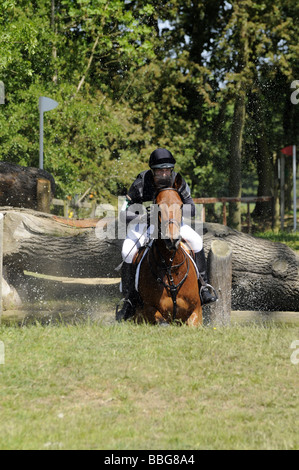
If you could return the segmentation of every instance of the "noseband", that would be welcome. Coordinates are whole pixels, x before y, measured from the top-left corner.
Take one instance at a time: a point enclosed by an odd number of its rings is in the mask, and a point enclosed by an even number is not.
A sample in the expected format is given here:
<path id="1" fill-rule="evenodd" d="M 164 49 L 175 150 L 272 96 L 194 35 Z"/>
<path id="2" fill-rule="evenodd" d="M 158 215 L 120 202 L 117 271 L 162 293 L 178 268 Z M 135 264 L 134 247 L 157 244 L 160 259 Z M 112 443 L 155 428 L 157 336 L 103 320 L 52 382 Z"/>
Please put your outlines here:
<path id="1" fill-rule="evenodd" d="M 156 204 L 156 200 L 159 193 L 165 191 L 174 191 L 178 193 L 178 192 L 175 188 L 171 187 L 165 187 L 167 188 L 162 188 L 157 191 L 156 192 L 153 203 Z"/>

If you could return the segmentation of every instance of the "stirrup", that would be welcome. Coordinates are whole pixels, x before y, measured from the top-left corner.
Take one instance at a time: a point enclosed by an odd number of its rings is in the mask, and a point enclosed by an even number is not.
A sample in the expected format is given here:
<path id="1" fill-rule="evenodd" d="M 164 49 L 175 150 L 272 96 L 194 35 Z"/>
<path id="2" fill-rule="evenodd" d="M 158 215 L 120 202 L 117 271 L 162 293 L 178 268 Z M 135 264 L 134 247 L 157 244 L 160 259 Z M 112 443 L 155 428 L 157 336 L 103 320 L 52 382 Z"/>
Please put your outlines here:
<path id="1" fill-rule="evenodd" d="M 124 297 L 116 307 L 116 311 L 115 315 L 116 321 L 121 322 L 122 320 L 126 320 L 133 316 L 135 314 L 134 307 L 130 299 L 126 299 Z M 119 311 L 120 303 L 123 302 L 122 308 Z M 132 311 L 131 314 L 128 314 L 128 309 L 130 309 L 130 307 Z M 130 304 L 129 306 L 125 304 Z"/>
<path id="2" fill-rule="evenodd" d="M 218 301 L 218 297 L 215 288 L 211 285 L 207 283 L 205 283 L 205 284 L 201 286 L 200 291 L 200 297 L 202 304 L 202 305 L 206 305 L 210 303 L 212 303 Z M 211 294 L 210 294 L 209 289 L 213 290 L 214 298 L 213 297 L 207 302 L 203 302 L 203 300 L 202 291 L 207 288 L 210 295 L 213 295 Z"/>

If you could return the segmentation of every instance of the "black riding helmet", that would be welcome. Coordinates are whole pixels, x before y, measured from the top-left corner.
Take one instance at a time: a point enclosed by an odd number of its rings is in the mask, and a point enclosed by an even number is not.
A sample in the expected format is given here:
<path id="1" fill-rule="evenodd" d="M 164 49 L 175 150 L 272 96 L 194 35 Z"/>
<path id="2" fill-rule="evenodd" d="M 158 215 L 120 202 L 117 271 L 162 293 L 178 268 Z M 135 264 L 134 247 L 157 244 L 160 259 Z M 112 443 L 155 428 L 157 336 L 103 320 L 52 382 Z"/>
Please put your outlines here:
<path id="1" fill-rule="evenodd" d="M 176 162 L 172 154 L 168 150 L 161 148 L 157 148 L 150 156 L 149 165 L 151 169 L 153 176 L 154 184 L 157 190 L 173 186 L 172 185 L 172 171 Z"/>
<path id="2" fill-rule="evenodd" d="M 176 161 L 171 153 L 171 152 L 166 149 L 162 148 L 157 149 L 151 153 L 149 161 L 149 165 L 151 169 L 160 168 L 174 168 Z"/>

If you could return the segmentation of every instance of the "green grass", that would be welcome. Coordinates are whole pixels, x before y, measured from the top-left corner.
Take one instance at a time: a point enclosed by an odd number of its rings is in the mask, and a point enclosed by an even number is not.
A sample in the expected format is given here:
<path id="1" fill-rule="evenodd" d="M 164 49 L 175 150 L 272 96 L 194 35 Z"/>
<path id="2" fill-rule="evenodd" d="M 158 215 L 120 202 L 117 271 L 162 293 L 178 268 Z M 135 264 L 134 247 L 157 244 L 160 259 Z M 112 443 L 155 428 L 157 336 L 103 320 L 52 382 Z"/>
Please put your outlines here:
<path id="1" fill-rule="evenodd" d="M 127 324 L 105 326 L 93 324 L 44 326 L 38 325 L 0 327 L 0 340 L 5 344 L 5 364 L 0 365 L 0 449 L 147 449 L 151 450 L 206 449 L 299 449 L 299 435 L 296 428 L 299 407 L 298 388 L 299 365 L 292 365 L 290 344 L 299 338 L 298 327 L 281 325 L 234 325 L 229 328 L 206 327 L 198 329 L 171 326 L 167 328 Z"/>
<path id="2" fill-rule="evenodd" d="M 266 231 L 264 232 L 258 232 L 254 233 L 254 236 L 257 237 L 261 238 L 274 242 L 278 242 L 286 244 L 290 248 L 295 251 L 299 251 L 299 232 L 295 233 L 282 232 Z"/>

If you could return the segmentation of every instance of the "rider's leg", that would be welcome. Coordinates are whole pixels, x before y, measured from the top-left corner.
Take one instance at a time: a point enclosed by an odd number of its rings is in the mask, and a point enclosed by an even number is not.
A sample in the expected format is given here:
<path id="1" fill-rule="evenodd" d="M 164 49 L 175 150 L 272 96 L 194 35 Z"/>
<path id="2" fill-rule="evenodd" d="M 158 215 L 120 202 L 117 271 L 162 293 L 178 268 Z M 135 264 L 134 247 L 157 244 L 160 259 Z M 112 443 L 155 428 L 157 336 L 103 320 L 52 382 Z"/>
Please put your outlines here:
<path id="1" fill-rule="evenodd" d="M 122 289 L 124 300 L 121 310 L 117 311 L 116 318 L 117 321 L 127 320 L 134 315 L 138 300 L 138 294 L 135 289 L 135 269 L 133 265 L 133 260 L 139 248 L 145 244 L 147 238 L 143 234 L 144 228 L 137 226 L 135 230 L 130 230 L 126 239 L 123 244 L 122 251 L 123 264 L 121 269 Z"/>
<path id="2" fill-rule="evenodd" d="M 181 235 L 189 244 L 195 255 L 195 261 L 198 271 L 200 275 L 199 282 L 199 288 L 202 304 L 207 304 L 216 301 L 217 299 L 215 295 L 211 294 L 206 284 L 208 284 L 207 268 L 203 244 L 201 236 L 197 233 L 188 225 L 183 224 L 181 228 Z"/>
<path id="3" fill-rule="evenodd" d="M 199 281 L 199 285 L 200 295 L 202 302 L 202 304 L 207 304 L 213 302 L 217 300 L 216 296 L 210 292 L 207 286 L 208 283 L 207 268 L 206 260 L 205 255 L 203 247 L 202 250 L 196 253 L 195 254 L 195 262 L 199 272 L 200 276 Z"/>
<path id="4" fill-rule="evenodd" d="M 126 320 L 134 316 L 138 300 L 138 295 L 135 289 L 135 270 L 133 264 L 124 262 L 122 266 L 121 274 L 122 280 L 122 291 L 124 299 L 123 306 L 121 310 L 117 311 L 117 315 L 116 317 L 117 321 Z"/>

